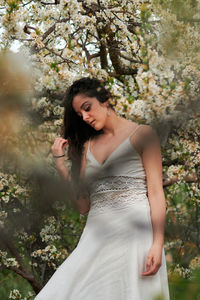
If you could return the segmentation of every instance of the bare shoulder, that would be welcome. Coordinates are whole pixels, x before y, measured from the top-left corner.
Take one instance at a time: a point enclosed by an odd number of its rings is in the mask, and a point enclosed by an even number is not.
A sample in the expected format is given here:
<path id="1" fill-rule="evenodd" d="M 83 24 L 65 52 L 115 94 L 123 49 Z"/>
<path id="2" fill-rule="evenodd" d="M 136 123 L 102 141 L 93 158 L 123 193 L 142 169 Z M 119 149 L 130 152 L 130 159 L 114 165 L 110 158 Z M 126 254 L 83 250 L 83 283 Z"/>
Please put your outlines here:
<path id="1" fill-rule="evenodd" d="M 134 122 L 130 122 L 133 124 L 129 124 L 129 128 L 130 130 L 131 128 L 130 133 L 132 129 L 133 134 L 131 136 L 131 140 L 140 140 L 143 135 L 144 137 L 146 133 L 147 136 L 147 134 L 151 134 L 151 133 L 153 130 L 151 126 L 143 124 L 141 124 Z"/>
<path id="2" fill-rule="evenodd" d="M 140 123 L 141 130 L 140 128 L 141 133 L 149 133 L 150 134 L 154 132 L 154 130 L 152 126 L 151 125 L 141 124 Z"/>
<path id="3" fill-rule="evenodd" d="M 136 129 L 130 140 L 133 146 L 137 151 L 141 156 L 145 148 L 151 145 L 156 142 L 160 142 L 159 141 L 156 131 L 153 128 L 152 126 L 144 124 L 137 124 L 137 126 L 135 126 Z M 137 128 L 138 126 L 138 130 Z"/>
<path id="4" fill-rule="evenodd" d="M 157 133 L 154 128 L 150 125 L 143 124 L 141 127 L 140 134 L 140 140 L 144 148 L 145 147 L 146 147 L 157 142 L 158 143 L 159 143 L 159 139 Z"/>
<path id="5" fill-rule="evenodd" d="M 133 132 L 140 124 L 139 124 L 136 122 L 134 122 L 130 120 L 125 119 L 123 120 L 124 122 L 124 132 L 129 133 Z"/>

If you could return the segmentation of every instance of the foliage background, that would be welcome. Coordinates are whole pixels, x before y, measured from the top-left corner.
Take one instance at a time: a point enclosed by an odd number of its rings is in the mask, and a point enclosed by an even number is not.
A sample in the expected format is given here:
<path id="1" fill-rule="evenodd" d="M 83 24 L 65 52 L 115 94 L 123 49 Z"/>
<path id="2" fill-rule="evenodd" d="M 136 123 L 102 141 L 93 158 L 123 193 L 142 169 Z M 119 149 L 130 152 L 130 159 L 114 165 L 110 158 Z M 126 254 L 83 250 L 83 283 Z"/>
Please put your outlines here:
<path id="1" fill-rule="evenodd" d="M 167 205 L 167 217 L 165 247 L 168 269 L 171 299 L 199 299 L 200 239 L 199 209 L 200 202 L 199 163 L 200 159 L 199 76 L 199 38 L 199 0 L 144 1 L 90 0 L 46 0 L 42 1 L 0 0 L 1 31 L 0 84 L 0 158 L 1 162 L 0 179 L 0 218 L 1 234 L 0 251 L 1 285 L 0 289 L 1 299 L 33 299 L 33 295 L 38 292 L 55 270 L 76 246 L 88 216 L 81 216 L 72 204 L 69 187 L 61 183 L 56 172 L 50 149 L 55 137 L 59 136 L 62 122 L 63 110 L 62 101 L 65 90 L 74 80 L 86 76 L 94 76 L 105 82 L 113 94 L 112 102 L 118 114 L 139 123 L 150 124 L 157 132 L 160 138 L 163 157 L 163 184 Z M 17 40 L 19 44 L 18 54 L 12 54 L 9 50 Z M 70 168 L 70 161 L 66 159 L 66 165 Z"/>

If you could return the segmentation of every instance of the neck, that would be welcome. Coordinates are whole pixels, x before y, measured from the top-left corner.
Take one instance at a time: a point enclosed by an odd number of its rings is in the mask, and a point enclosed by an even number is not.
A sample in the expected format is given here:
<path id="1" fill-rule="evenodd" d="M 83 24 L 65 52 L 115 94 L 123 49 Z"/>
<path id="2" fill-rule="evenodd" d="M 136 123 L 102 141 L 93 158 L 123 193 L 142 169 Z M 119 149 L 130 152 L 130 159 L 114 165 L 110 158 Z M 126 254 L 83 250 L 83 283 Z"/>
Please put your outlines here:
<path id="1" fill-rule="evenodd" d="M 107 116 L 107 118 L 104 127 L 102 128 L 105 135 L 114 136 L 116 135 L 119 129 L 124 123 L 125 119 L 121 117 L 119 117 L 111 108 L 110 111 L 110 116 Z"/>

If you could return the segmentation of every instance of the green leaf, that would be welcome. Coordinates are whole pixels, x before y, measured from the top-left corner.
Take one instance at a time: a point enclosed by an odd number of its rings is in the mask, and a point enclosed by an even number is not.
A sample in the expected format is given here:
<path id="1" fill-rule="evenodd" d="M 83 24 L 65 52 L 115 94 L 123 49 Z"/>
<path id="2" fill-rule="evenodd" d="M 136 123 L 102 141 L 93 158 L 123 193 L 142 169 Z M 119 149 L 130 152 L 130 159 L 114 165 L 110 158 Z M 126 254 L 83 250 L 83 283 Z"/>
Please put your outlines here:
<path id="1" fill-rule="evenodd" d="M 184 79 L 184 84 L 185 82 L 184 88 L 185 90 L 189 90 L 191 81 L 191 79 L 187 77 L 185 78 Z"/>
<path id="2" fill-rule="evenodd" d="M 50 64 L 50 68 L 53 70 L 54 70 L 58 73 L 60 70 L 56 62 L 54 62 Z"/>

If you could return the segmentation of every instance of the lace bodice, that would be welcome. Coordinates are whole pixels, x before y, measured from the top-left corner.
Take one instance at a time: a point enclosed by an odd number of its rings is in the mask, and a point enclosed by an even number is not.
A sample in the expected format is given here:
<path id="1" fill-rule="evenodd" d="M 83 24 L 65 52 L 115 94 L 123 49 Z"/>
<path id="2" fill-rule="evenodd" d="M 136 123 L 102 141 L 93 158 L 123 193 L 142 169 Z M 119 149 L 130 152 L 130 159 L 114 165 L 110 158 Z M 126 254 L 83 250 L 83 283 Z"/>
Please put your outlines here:
<path id="1" fill-rule="evenodd" d="M 140 156 L 130 142 L 130 135 L 129 137 L 122 142 L 101 165 L 94 157 L 90 151 L 90 144 L 89 144 L 86 156 L 87 162 L 85 172 L 85 180 L 90 196 L 90 209 L 89 214 L 93 215 L 106 212 L 110 209 L 121 209 L 126 208 L 137 203 L 142 203 L 148 205 L 146 176 L 142 161 Z M 139 125 L 131 135 L 132 136 L 141 125 Z"/>

